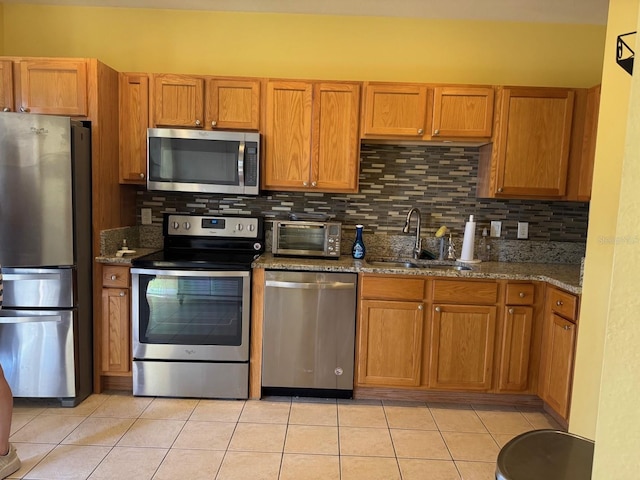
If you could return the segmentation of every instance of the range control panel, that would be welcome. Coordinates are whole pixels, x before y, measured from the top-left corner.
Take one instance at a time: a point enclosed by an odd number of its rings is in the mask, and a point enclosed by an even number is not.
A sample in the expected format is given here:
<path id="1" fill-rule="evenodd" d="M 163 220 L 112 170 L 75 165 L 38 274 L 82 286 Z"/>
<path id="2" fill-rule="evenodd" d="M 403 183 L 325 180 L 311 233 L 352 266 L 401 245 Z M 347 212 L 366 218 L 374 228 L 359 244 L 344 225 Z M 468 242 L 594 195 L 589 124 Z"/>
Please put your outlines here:
<path id="1" fill-rule="evenodd" d="M 258 238 L 259 232 L 259 219 L 254 217 L 208 216 L 172 214 L 167 216 L 167 235 L 174 236 L 225 237 L 248 238 Z"/>

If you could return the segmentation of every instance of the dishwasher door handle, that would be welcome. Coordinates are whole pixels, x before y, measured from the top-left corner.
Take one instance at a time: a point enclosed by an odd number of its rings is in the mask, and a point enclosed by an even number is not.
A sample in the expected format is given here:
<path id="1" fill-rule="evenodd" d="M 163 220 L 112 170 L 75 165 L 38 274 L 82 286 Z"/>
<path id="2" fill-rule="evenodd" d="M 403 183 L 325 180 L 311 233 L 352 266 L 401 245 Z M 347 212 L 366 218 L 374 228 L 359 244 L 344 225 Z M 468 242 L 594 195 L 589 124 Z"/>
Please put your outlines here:
<path id="1" fill-rule="evenodd" d="M 268 287 L 298 289 L 355 289 L 355 283 L 337 282 L 295 282 L 271 280 L 267 280 L 264 284 Z"/>

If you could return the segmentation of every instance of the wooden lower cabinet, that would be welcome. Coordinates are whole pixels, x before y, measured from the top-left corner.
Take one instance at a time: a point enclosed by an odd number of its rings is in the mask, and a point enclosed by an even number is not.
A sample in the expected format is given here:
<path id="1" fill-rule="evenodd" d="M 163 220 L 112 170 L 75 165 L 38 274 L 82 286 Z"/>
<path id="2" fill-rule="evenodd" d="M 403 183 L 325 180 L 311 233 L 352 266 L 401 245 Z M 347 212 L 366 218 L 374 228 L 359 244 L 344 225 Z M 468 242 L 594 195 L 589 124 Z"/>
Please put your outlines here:
<path id="1" fill-rule="evenodd" d="M 496 321 L 496 307 L 484 305 L 456 305 L 436 304 L 433 308 L 429 381 L 429 388 L 474 391 L 487 391 L 491 389 Z"/>
<path id="2" fill-rule="evenodd" d="M 420 375 L 424 318 L 424 308 L 422 302 L 362 300 L 361 305 L 361 316 L 359 342 L 358 383 L 391 386 L 416 386 L 420 384 Z"/>
<path id="3" fill-rule="evenodd" d="M 570 412 L 570 406 L 577 332 L 579 297 L 554 287 L 548 287 L 545 304 L 545 326 L 543 344 L 544 355 L 541 370 L 541 375 L 539 389 L 541 398 L 553 411 L 563 419 L 568 420 Z"/>
<path id="4" fill-rule="evenodd" d="M 498 382 L 498 391 L 518 392 L 526 390 L 529 385 L 529 363 L 533 325 L 533 308 L 529 306 L 509 306 L 504 309 L 503 319 L 504 319 L 501 344 L 500 368 Z"/>
<path id="5" fill-rule="evenodd" d="M 131 376 L 132 366 L 130 305 L 131 296 L 130 291 L 130 268 L 126 266 L 104 265 L 102 269 L 102 321 L 100 327 L 100 358 L 95 360 L 100 362 L 100 376 Z"/>
<path id="6" fill-rule="evenodd" d="M 371 386 L 393 386 L 408 387 L 420 385 L 423 352 L 425 323 L 424 299 L 426 294 L 426 279 L 419 277 L 403 277 L 395 275 L 360 275 L 360 299 L 356 350 L 356 385 Z"/>

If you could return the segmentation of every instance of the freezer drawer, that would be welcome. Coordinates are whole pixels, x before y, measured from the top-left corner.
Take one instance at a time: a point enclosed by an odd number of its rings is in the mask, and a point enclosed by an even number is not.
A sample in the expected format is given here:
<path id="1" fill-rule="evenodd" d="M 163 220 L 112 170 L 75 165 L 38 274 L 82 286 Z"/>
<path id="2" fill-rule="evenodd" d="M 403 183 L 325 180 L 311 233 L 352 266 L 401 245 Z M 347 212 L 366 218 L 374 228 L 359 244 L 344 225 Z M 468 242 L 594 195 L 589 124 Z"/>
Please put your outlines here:
<path id="1" fill-rule="evenodd" d="M 265 293 L 262 386 L 297 389 L 353 390 L 354 346 L 356 311 L 356 293 L 357 275 L 348 273 L 266 271 L 265 277 Z"/>
<path id="2" fill-rule="evenodd" d="M 56 398 L 76 396 L 73 324 L 73 311 L 21 311 L 7 310 L 3 308 L 0 312 L 0 363 L 15 397 L 49 397 Z"/>
<path id="3" fill-rule="evenodd" d="M 66 268 L 12 268 L 2 267 L 4 290 L 3 308 L 15 307 L 26 308 L 70 308 L 74 306 L 74 279 L 75 271 L 72 267 Z"/>

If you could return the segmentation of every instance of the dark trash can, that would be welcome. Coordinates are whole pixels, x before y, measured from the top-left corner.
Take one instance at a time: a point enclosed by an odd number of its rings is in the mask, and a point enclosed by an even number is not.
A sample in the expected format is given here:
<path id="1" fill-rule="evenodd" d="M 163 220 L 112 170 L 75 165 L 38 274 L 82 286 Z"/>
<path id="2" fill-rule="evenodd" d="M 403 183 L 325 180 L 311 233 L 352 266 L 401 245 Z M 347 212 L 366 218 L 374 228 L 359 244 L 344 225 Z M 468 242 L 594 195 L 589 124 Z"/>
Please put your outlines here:
<path id="1" fill-rule="evenodd" d="M 495 476 L 497 480 L 591 480 L 594 446 L 594 441 L 569 433 L 557 430 L 534 430 L 520 435 L 509 441 L 501 450 L 498 455 Z"/>

